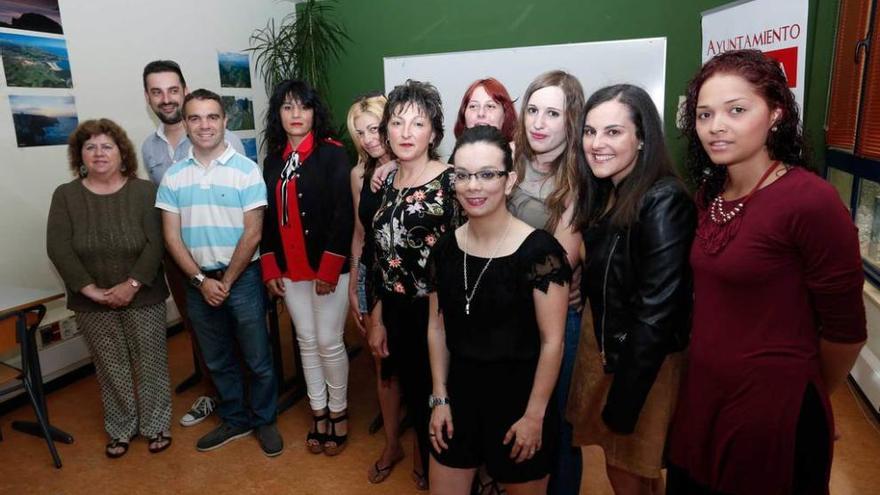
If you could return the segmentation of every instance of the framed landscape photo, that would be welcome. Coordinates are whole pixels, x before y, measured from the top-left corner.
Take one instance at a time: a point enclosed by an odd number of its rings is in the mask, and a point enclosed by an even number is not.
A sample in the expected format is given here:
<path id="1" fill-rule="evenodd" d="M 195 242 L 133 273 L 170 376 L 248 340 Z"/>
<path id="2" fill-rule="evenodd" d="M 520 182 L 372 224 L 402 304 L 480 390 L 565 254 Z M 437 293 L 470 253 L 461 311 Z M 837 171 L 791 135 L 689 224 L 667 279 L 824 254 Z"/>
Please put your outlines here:
<path id="1" fill-rule="evenodd" d="M 69 136 L 76 128 L 78 120 L 73 96 L 10 95 L 9 99 L 12 113 L 18 147 L 65 145 Z"/>
<path id="2" fill-rule="evenodd" d="M 218 63 L 220 75 L 221 87 L 228 88 L 250 88 L 251 84 L 249 59 L 247 54 L 231 52 L 218 52 Z"/>
<path id="3" fill-rule="evenodd" d="M 60 12 L 57 0 L 0 0 L 0 28 L 14 29 L 57 34 L 63 34 Z"/>
<path id="4" fill-rule="evenodd" d="M 252 100 L 246 97 L 226 96 L 221 96 L 222 103 L 228 120 L 226 128 L 232 131 L 245 130 L 255 130 L 255 125 Z"/>
<path id="5" fill-rule="evenodd" d="M 3 61 L 7 85 L 11 87 L 52 88 L 72 88 L 72 80 L 66 42 L 62 39 L 0 32 L 0 55 Z"/>
<path id="6" fill-rule="evenodd" d="M 256 138 L 242 138 L 241 140 L 245 151 L 245 155 L 250 159 L 256 163 L 258 162 L 258 158 L 257 145 Z"/>

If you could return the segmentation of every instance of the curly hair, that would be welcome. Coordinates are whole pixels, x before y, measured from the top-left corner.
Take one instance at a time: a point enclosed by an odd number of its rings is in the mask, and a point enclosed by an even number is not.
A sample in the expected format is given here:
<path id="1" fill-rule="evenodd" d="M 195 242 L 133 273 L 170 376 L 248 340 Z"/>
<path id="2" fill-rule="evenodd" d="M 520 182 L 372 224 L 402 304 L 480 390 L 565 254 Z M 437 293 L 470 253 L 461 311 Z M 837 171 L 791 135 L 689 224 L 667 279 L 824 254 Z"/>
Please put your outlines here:
<path id="1" fill-rule="evenodd" d="M 333 137 L 334 133 L 329 110 L 315 89 L 306 82 L 298 80 L 284 80 L 276 85 L 270 98 L 266 118 L 265 128 L 263 132 L 263 139 L 269 153 L 279 154 L 283 152 L 288 140 L 287 134 L 284 129 L 280 114 L 281 108 L 286 100 L 291 98 L 297 101 L 305 108 L 313 110 L 312 132 L 316 140 L 322 140 Z"/>
<path id="2" fill-rule="evenodd" d="M 372 177 L 372 173 L 377 164 L 378 160 L 369 155 L 362 147 L 360 141 L 357 137 L 357 131 L 355 127 L 355 120 L 363 114 L 369 114 L 381 121 L 387 101 L 387 99 L 382 93 L 374 93 L 357 98 L 348 111 L 346 122 L 348 131 L 358 155 L 358 161 L 364 164 L 364 178 L 367 180 Z"/>
<path id="3" fill-rule="evenodd" d="M 690 178 L 699 188 L 698 200 L 704 208 L 722 192 L 727 178 L 727 169 L 713 163 L 706 152 L 696 130 L 698 97 L 702 85 L 714 75 L 725 74 L 738 76 L 749 82 L 771 110 L 780 109 L 781 115 L 774 125 L 776 130 L 767 134 L 766 145 L 770 158 L 781 162 L 788 166 L 809 167 L 810 154 L 799 115 L 799 109 L 793 94 L 789 89 L 785 74 L 778 63 L 758 50 L 736 50 L 719 54 L 704 64 L 687 86 L 686 99 L 679 123 L 682 134 L 688 140 L 686 162 Z"/>
<path id="4" fill-rule="evenodd" d="M 480 79 L 473 82 L 464 94 L 460 105 L 456 122 L 453 130 L 456 138 L 460 137 L 466 127 L 465 120 L 465 114 L 469 102 L 474 92 L 478 87 L 482 87 L 489 96 L 501 106 L 504 116 L 501 132 L 509 142 L 513 141 L 514 133 L 516 129 L 517 120 L 517 116 L 513 101 L 504 85 L 496 79 L 491 78 Z"/>
<path id="5" fill-rule="evenodd" d="M 136 177 L 138 166 L 137 154 L 134 146 L 124 130 L 120 126 L 110 119 L 103 118 L 88 120 L 79 124 L 77 128 L 71 133 L 68 139 L 68 156 L 69 166 L 73 174 L 77 176 L 85 176 L 80 172 L 84 164 L 82 157 L 82 149 L 86 141 L 100 135 L 105 135 L 112 139 L 118 148 L 121 156 L 120 170 L 123 176 L 130 178 Z"/>
<path id="6" fill-rule="evenodd" d="M 550 213 L 547 229 L 553 231 L 570 203 L 575 200 L 578 178 L 577 153 L 582 141 L 581 136 L 583 121 L 580 114 L 585 103 L 582 85 L 575 76 L 560 70 L 554 70 L 539 75 L 527 88 L 522 99 L 520 115 L 515 136 L 514 169 L 517 173 L 517 179 L 520 183 L 525 177 L 525 170 L 529 162 L 535 159 L 535 154 L 529 145 L 525 123 L 525 117 L 531 96 L 537 91 L 546 87 L 559 87 L 565 95 L 564 108 L 564 115 L 566 135 L 566 145 L 562 153 L 554 162 L 556 188 L 546 199 L 546 205 Z"/>
<path id="7" fill-rule="evenodd" d="M 387 101 L 379 127 L 380 136 L 384 143 L 388 141 L 388 124 L 392 116 L 403 111 L 409 105 L 413 105 L 428 118 L 431 123 L 434 139 L 429 144 L 428 155 L 431 160 L 439 160 L 439 155 L 437 148 L 442 141 L 444 133 L 442 102 L 440 95 L 435 86 L 428 82 L 424 82 L 408 79 L 405 83 L 397 86 L 389 93 Z"/>

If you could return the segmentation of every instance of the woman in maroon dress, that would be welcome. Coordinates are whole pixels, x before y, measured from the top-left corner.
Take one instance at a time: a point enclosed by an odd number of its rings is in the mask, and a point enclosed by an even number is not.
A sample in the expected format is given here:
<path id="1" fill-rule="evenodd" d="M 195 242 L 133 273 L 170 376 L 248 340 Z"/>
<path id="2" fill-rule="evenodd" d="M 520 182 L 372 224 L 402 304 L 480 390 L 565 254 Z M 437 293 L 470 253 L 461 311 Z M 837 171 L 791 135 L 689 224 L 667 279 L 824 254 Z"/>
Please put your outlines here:
<path id="1" fill-rule="evenodd" d="M 681 126 L 689 140 L 689 170 L 698 184 L 698 232 L 691 252 L 695 297 L 690 362 L 682 386 L 670 439 L 668 494 L 697 493 L 753 494 L 827 493 L 834 427 L 828 395 L 844 380 L 866 337 L 862 295 L 863 275 L 856 229 L 833 187 L 807 169 L 808 159 L 796 104 L 780 66 L 760 52 L 748 50 L 723 53 L 705 64 L 690 83 Z"/>

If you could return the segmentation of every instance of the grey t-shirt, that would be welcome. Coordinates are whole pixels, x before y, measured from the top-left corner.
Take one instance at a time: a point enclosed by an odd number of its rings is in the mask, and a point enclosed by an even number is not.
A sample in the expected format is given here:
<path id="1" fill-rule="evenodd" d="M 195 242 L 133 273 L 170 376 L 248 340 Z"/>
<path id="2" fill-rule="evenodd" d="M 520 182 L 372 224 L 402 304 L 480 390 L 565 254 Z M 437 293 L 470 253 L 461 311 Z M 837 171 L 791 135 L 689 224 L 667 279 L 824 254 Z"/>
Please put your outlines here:
<path id="1" fill-rule="evenodd" d="M 144 141 L 141 148 L 143 163 L 151 181 L 158 185 L 165 173 L 173 164 L 188 158 L 192 145 L 187 136 L 182 137 L 176 148 L 172 148 L 164 133 L 164 125 L 160 125 L 155 132 L 151 133 Z M 225 140 L 240 154 L 245 155 L 245 151 L 240 138 L 234 133 L 226 129 L 225 134 Z"/>

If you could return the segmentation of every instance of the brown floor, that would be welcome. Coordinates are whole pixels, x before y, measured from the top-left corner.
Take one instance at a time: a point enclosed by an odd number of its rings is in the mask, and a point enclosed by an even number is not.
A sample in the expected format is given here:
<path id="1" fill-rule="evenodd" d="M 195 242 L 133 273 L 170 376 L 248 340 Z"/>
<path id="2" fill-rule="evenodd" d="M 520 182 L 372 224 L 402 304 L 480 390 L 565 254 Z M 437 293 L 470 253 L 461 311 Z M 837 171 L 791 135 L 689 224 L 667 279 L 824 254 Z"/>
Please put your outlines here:
<path id="1" fill-rule="evenodd" d="M 352 362 L 350 392 L 351 435 L 348 449 L 336 458 L 309 454 L 303 444 L 309 416 L 307 401 L 303 400 L 278 418 L 279 428 L 285 438 L 287 448 L 280 457 L 269 459 L 261 454 L 256 439 L 246 438 L 209 453 L 198 453 L 194 447 L 196 439 L 216 425 L 214 418 L 192 428 L 173 427 L 174 443 L 170 449 L 157 455 L 149 454 L 144 439 L 135 440 L 126 456 L 116 460 L 107 459 L 103 453 L 105 439 L 97 384 L 93 374 L 49 395 L 48 402 L 53 424 L 75 435 L 76 441 L 71 445 L 58 445 L 65 466 L 60 470 L 53 469 L 44 441 L 10 430 L 11 420 L 33 418 L 29 406 L 16 409 L 0 418 L 4 439 L 0 444 L 0 494 L 173 494 L 333 494 L 392 494 L 417 493 L 410 478 L 411 458 L 406 458 L 383 484 L 373 486 L 366 481 L 366 471 L 382 450 L 382 432 L 370 436 L 366 427 L 377 411 L 372 370 L 368 353 L 362 353 Z M 836 495 L 866 495 L 878 492 L 880 484 L 880 431 L 875 420 L 865 413 L 864 405 L 848 390 L 841 390 L 833 399 L 841 439 L 835 445 L 835 462 L 832 475 L 832 493 Z M 584 448 L 584 479 L 581 492 L 596 495 L 610 494 L 611 490 L 602 468 L 604 461 L 600 448 Z M 179 333 L 170 339 L 169 348 L 172 382 L 176 383 L 191 372 L 189 339 Z M 174 419 L 179 419 L 197 395 L 198 387 L 174 398 Z M 404 443 L 407 453 L 411 452 L 411 430 Z M 358 342 L 357 335 L 349 331 L 349 342 Z M 288 351 L 284 362 L 290 363 Z"/>

